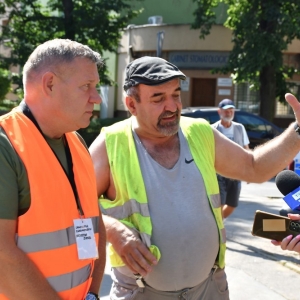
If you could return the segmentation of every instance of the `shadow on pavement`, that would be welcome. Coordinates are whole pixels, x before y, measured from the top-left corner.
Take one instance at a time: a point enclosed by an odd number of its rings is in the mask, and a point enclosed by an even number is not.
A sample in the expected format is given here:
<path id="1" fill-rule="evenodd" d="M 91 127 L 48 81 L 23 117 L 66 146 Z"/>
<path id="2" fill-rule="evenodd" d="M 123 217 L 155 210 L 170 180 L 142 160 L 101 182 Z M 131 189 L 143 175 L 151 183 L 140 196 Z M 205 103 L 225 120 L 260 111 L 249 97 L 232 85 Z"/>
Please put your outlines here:
<path id="1" fill-rule="evenodd" d="M 238 250 L 235 248 L 228 246 L 227 245 L 227 250 L 240 253 L 247 255 L 247 256 L 258 257 L 264 256 L 265 259 L 275 261 L 282 261 L 280 260 L 288 261 L 297 265 L 299 265 L 299 259 L 298 259 L 294 257 L 284 255 L 271 252 L 262 249 L 251 245 L 240 243 L 239 244 L 244 246 L 250 251 L 244 250 Z M 235 241 L 230 241 L 235 243 L 237 242 Z"/>

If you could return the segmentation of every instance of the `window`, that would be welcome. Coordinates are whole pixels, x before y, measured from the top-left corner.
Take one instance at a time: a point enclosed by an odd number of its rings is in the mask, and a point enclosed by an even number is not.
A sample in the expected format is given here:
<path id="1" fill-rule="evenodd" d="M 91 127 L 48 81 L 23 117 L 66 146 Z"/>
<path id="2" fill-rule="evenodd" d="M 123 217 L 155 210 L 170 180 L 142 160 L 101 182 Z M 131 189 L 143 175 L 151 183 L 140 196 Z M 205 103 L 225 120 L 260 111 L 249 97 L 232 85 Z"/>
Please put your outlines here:
<path id="1" fill-rule="evenodd" d="M 234 101 L 237 105 L 237 108 L 251 113 L 258 114 L 259 112 L 259 95 L 258 91 L 252 90 L 250 84 L 248 83 L 242 83 L 238 84 L 235 84 L 234 89 Z"/>

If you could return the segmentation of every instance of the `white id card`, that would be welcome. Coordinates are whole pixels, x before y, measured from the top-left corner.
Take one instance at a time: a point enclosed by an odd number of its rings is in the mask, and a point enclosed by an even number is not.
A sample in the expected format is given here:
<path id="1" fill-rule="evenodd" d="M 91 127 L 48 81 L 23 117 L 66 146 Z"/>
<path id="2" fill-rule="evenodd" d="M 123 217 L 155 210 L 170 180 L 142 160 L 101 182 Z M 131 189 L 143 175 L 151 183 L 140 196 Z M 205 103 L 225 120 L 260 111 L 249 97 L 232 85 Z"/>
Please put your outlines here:
<path id="1" fill-rule="evenodd" d="M 79 259 L 83 259 L 98 258 L 98 250 L 95 239 L 93 227 L 92 222 L 90 218 L 86 218 L 88 219 L 77 219 L 73 220 L 74 224 L 76 241 Z"/>

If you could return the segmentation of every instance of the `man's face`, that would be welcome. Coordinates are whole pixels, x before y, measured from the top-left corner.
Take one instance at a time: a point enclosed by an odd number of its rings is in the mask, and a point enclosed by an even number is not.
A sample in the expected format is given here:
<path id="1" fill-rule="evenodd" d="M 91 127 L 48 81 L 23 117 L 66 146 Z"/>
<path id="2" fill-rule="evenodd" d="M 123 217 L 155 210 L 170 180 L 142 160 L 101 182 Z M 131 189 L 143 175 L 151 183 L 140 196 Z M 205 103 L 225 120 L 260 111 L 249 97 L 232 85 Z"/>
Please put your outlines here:
<path id="1" fill-rule="evenodd" d="M 59 120 L 63 120 L 65 129 L 65 132 L 87 127 L 89 125 L 95 103 L 100 103 L 101 99 L 96 88 L 96 87 L 99 82 L 99 77 L 96 64 L 85 58 L 76 58 L 72 63 L 66 63 L 59 68 L 58 74 L 56 74 L 56 84 L 52 87 L 56 90 L 53 96 L 53 103 L 55 109 L 55 113 Z"/>
<path id="2" fill-rule="evenodd" d="M 227 122 L 231 122 L 233 120 L 234 116 L 234 112 L 235 112 L 234 108 L 223 109 L 221 108 L 218 110 L 220 118 L 224 121 Z"/>
<path id="3" fill-rule="evenodd" d="M 153 86 L 149 86 L 142 84 L 139 85 L 140 102 L 135 102 L 136 109 L 134 114 L 138 121 L 140 128 L 150 133 L 156 135 L 170 136 L 176 134 L 179 128 L 180 115 L 182 107 L 181 98 L 181 91 L 179 83 L 179 79 L 175 79 L 161 85 Z"/>

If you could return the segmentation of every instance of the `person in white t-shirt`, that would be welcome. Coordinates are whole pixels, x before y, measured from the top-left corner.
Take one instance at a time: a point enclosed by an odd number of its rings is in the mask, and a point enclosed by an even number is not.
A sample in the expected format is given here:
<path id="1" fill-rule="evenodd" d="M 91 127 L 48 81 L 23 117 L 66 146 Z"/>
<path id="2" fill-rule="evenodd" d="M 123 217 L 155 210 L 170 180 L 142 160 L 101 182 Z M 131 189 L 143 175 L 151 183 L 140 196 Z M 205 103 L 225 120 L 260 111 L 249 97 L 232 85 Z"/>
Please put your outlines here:
<path id="1" fill-rule="evenodd" d="M 221 120 L 211 125 L 223 134 L 228 138 L 238 144 L 245 149 L 249 149 L 249 139 L 247 135 L 246 131 L 243 125 L 239 123 L 233 121 L 235 111 L 235 107 L 233 101 L 229 99 L 223 99 L 219 104 L 218 112 Z M 228 178 L 222 176 L 218 174 L 217 175 L 219 185 L 222 207 L 223 218 L 226 218 L 233 213 L 234 209 L 238 206 L 238 204 L 241 188 L 241 181 Z"/>

